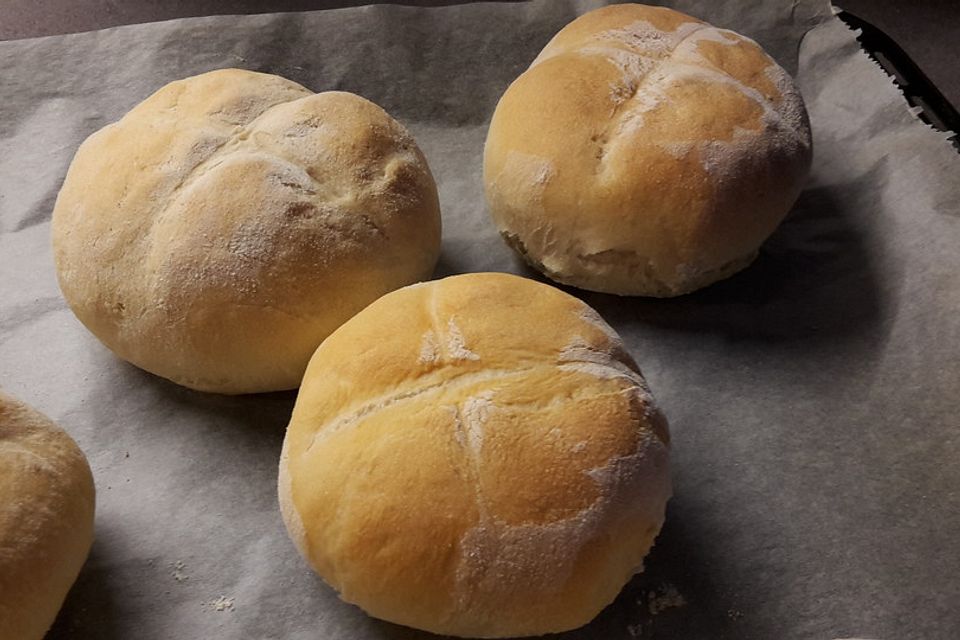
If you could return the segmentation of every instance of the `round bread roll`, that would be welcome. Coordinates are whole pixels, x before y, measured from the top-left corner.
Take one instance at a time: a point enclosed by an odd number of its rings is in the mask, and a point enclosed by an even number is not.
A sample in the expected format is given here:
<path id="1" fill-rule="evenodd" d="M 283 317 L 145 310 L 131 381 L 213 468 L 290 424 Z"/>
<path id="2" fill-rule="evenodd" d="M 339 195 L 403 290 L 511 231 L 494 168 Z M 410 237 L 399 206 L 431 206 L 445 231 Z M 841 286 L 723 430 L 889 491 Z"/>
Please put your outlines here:
<path id="1" fill-rule="evenodd" d="M 95 491 L 92 475 L 84 454 L 67 434 L 42 414 L 0 391 L 0 638 L 7 640 L 40 640 L 52 624 L 92 545 L 94 528 Z"/>
<path id="2" fill-rule="evenodd" d="M 643 378 L 615 332 L 588 305 L 550 286 L 506 274 L 470 274 L 408 287 L 384 296 L 338 329 L 319 347 L 308 367 L 284 442 L 279 474 L 279 496 L 283 517 L 293 541 L 310 564 L 346 600 L 383 619 L 436 633 L 473 637 L 523 636 L 568 630 L 587 623 L 610 602 L 641 565 L 662 524 L 670 490 L 667 423 L 655 406 Z"/>
<path id="3" fill-rule="evenodd" d="M 554 280 L 590 290 L 619 294 L 665 297 L 687 293 L 727 277 L 751 263 L 761 245 L 787 213 L 802 188 L 811 160 L 811 136 L 804 104 L 790 77 L 752 40 L 666 8 L 621 3 L 587 13 L 563 28 L 502 97 L 492 119 L 485 148 L 484 171 L 487 200 L 494 220 L 508 243 L 536 268 Z"/>
<path id="4" fill-rule="evenodd" d="M 247 393 L 296 388 L 313 351 L 336 327 L 384 293 L 430 276 L 440 253 L 440 216 L 436 187 L 424 157 L 408 132 L 379 107 L 356 95 L 341 92 L 315 93 L 277 76 L 227 68 L 167 84 L 119 120 L 90 136 L 77 151 L 53 213 L 53 245 L 61 290 L 76 315 L 109 349 L 137 366 L 193 389 L 225 393 Z"/>

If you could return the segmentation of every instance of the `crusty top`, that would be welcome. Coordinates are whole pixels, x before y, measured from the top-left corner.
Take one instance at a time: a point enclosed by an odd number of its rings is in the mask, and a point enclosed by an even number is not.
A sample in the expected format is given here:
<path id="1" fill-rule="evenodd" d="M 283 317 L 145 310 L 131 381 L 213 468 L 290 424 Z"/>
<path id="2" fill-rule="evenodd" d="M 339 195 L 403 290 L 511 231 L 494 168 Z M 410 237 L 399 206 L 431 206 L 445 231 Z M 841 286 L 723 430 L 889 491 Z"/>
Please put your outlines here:
<path id="1" fill-rule="evenodd" d="M 78 150 L 56 204 L 53 223 L 55 255 L 61 287 L 76 315 L 113 351 L 137 365 L 191 387 L 230 393 L 296 387 L 312 351 L 334 328 L 382 293 L 429 276 L 439 253 L 440 218 L 436 189 L 425 160 L 409 133 L 379 107 L 361 97 L 341 92 L 313 93 L 295 83 L 276 76 L 227 68 L 168 84 L 117 121 L 89 137 Z"/>
<path id="2" fill-rule="evenodd" d="M 71 438 L 42 414 L 0 391 L 0 639 L 40 640 L 53 620 L 92 543 L 94 508 L 94 484 L 86 458 Z"/>
<path id="3" fill-rule="evenodd" d="M 310 362 L 286 437 L 280 475 L 280 493 L 286 524 L 305 557 L 345 598 L 379 617 L 436 632 L 479 637 L 546 633 L 583 625 L 611 601 L 637 568 L 660 527 L 669 490 L 666 423 L 655 408 L 642 377 L 614 331 L 586 304 L 549 286 L 506 274 L 470 274 L 401 289 L 378 300 L 326 339 Z"/>
<path id="4" fill-rule="evenodd" d="M 781 220 L 800 191 L 810 160 L 810 130 L 802 100 L 788 75 L 753 40 L 665 8 L 622 3 L 586 13 L 562 29 L 504 95 L 493 118 L 485 152 L 485 177 L 491 210 L 501 230 L 545 272 L 563 282 L 611 292 L 673 295 L 700 286 L 717 271 L 752 254 Z"/>

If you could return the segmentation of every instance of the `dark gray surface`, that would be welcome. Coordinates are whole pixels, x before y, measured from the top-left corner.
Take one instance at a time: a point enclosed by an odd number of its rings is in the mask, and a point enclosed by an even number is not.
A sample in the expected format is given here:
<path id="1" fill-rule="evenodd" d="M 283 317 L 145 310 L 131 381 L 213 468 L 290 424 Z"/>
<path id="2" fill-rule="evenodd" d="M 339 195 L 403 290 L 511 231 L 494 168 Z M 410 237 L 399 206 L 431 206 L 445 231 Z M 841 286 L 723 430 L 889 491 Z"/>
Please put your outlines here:
<path id="1" fill-rule="evenodd" d="M 899 0 L 833 0 L 836 5 L 857 15 L 881 30 L 898 43 L 954 106 L 960 108 L 960 3 L 956 0 L 922 0 L 910 2 Z"/>
<path id="2" fill-rule="evenodd" d="M 675 496 L 647 568 L 594 623 L 565 637 L 574 640 L 758 640 L 827 640 L 850 637 L 890 640 L 955 640 L 960 634 L 959 492 L 960 285 L 958 158 L 937 136 L 913 120 L 881 72 L 861 55 L 843 26 L 832 23 L 805 38 L 798 78 L 811 112 L 817 154 L 811 180 L 790 217 L 746 272 L 694 295 L 662 302 L 574 292 L 593 305 L 623 334 L 672 423 Z M 293 394 L 227 398 L 189 392 L 116 360 L 70 315 L 58 293 L 49 253 L 49 212 L 66 167 L 79 141 L 167 81 L 214 67 L 234 65 L 283 73 L 315 90 L 338 88 L 357 91 L 386 107 L 412 128 L 437 176 L 445 223 L 443 258 L 437 275 L 486 269 L 527 273 L 501 243 L 485 212 L 480 184 L 480 155 L 490 110 L 505 86 L 574 12 L 568 3 L 551 0 L 534 12 L 518 6 L 460 8 L 426 13 L 380 8 L 346 14 L 198 20 L 40 41 L 0 44 L 0 242 L 0 385 L 61 422 L 88 452 L 98 485 L 97 542 L 50 638 L 427 639 L 427 635 L 379 622 L 340 602 L 304 565 L 283 533 L 275 498 L 276 461 Z M 804 25 L 776 30 L 734 0 L 711 3 L 707 18 L 758 37 L 790 66 Z M 687 604 L 651 616 L 648 595 L 668 584 L 679 590 Z M 207 603 L 221 595 L 235 598 L 234 610 L 215 612 Z M 416 54 L 402 42 L 440 36 Z M 174 578 L 178 561 L 187 580 Z"/>
<path id="3" fill-rule="evenodd" d="M 364 0 L 169 0 L 161 2 L 150 0 L 79 0 L 5 0 L 0 7 L 0 40 L 85 31 L 114 26 L 193 16 L 299 11 L 365 4 Z M 835 0 L 840 7 L 851 11 L 884 31 L 900 44 L 955 106 L 960 105 L 960 4 L 955 0 L 916 0 L 910 3 L 899 0 Z M 461 3 L 465 0 L 404 0 L 402 4 L 433 6 Z"/>

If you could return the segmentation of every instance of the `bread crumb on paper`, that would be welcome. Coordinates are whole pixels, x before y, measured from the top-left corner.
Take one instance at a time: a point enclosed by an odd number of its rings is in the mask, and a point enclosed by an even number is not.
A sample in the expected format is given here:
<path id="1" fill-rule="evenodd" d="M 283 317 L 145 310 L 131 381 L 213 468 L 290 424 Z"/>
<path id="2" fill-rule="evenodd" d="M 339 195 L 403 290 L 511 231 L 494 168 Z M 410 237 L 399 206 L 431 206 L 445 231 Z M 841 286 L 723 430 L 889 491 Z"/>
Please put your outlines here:
<path id="1" fill-rule="evenodd" d="M 685 599 L 679 592 L 675 586 L 667 584 L 661 586 L 658 590 L 649 592 L 647 602 L 649 611 L 651 615 L 656 615 L 668 609 L 672 608 L 681 607 L 687 604 Z"/>
<path id="2" fill-rule="evenodd" d="M 171 576 L 178 582 L 182 582 L 188 580 L 189 576 L 184 572 L 185 564 L 181 561 L 176 561 L 172 566 Z"/>
<path id="3" fill-rule="evenodd" d="M 668 609 L 681 607 L 687 604 L 686 600 L 674 585 L 665 583 L 654 589 L 640 593 L 635 602 L 639 610 L 637 616 L 641 619 L 634 624 L 628 624 L 626 630 L 631 638 L 643 638 L 645 626 L 649 633 L 653 629 L 654 622 L 652 617 L 658 615 Z"/>
<path id="4" fill-rule="evenodd" d="M 208 602 L 204 602 L 204 606 L 219 612 L 228 611 L 234 611 L 234 606 L 235 598 L 225 596 L 221 595 L 215 599 Z"/>

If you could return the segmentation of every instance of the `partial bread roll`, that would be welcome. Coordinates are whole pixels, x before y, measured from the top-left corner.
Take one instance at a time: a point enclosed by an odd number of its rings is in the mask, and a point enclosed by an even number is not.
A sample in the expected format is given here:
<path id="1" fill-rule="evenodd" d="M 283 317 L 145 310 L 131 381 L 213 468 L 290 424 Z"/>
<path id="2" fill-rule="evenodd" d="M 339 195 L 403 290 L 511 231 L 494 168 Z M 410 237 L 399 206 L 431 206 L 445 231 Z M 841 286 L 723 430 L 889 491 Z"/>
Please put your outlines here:
<path id="1" fill-rule="evenodd" d="M 89 137 L 78 150 L 56 203 L 53 219 L 54 252 L 61 288 L 76 316 L 110 349 L 133 364 L 196 390 L 241 393 L 296 388 L 313 350 L 336 327 L 384 293 L 430 276 L 439 254 L 440 218 L 436 187 L 424 157 L 408 132 L 379 107 L 356 95 L 341 92 L 315 93 L 281 77 L 239 70 L 219 70 L 168 84 L 123 117 Z"/>
<path id="2" fill-rule="evenodd" d="M 279 474 L 279 495 L 283 517 L 293 541 L 312 567 L 349 602 L 380 618 L 437 633 L 473 637 L 523 636 L 563 631 L 583 625 L 609 604 L 642 563 L 662 524 L 670 490 L 667 423 L 655 406 L 642 376 L 617 335 L 588 305 L 552 287 L 506 274 L 470 274 L 408 287 L 384 296 L 338 329 L 321 345 L 309 364 L 284 442 Z"/>
<path id="3" fill-rule="evenodd" d="M 0 391 L 0 638 L 7 640 L 40 640 L 53 622 L 92 545 L 94 526 L 95 493 L 93 479 L 85 456 L 69 436 L 42 414 Z"/>
<path id="4" fill-rule="evenodd" d="M 533 265 L 554 280 L 586 289 L 625 295 L 672 296 L 686 293 L 727 277 L 751 263 L 761 245 L 787 213 L 802 188 L 811 160 L 811 136 L 804 104 L 790 77 L 752 40 L 669 9 L 621 3 L 587 13 L 563 28 L 501 98 L 491 122 L 485 149 L 484 173 L 487 198 L 494 220 L 508 243 Z"/>

